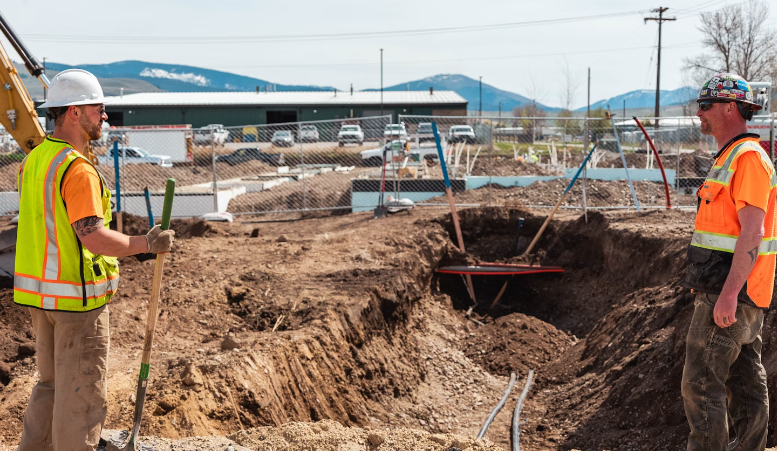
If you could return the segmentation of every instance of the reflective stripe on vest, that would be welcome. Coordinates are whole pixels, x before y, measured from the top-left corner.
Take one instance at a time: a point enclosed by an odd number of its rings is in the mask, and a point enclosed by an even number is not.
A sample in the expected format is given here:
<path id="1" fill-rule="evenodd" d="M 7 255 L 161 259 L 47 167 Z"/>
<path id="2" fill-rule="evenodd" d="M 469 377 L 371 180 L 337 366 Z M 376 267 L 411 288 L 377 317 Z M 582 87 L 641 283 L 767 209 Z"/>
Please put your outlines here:
<path id="1" fill-rule="evenodd" d="M 733 253 L 737 242 L 737 236 L 719 234 L 708 232 L 696 231 L 693 233 L 691 244 L 698 247 L 726 252 Z M 759 251 L 758 255 L 768 255 L 777 254 L 777 238 L 764 238 L 759 247 Z"/>
<path id="2" fill-rule="evenodd" d="M 41 281 L 30 277 L 19 274 L 14 274 L 14 288 L 45 296 L 52 296 L 76 299 L 81 299 L 85 296 L 81 284 L 75 284 L 64 282 Z M 111 279 L 106 279 L 95 284 L 86 285 L 86 295 L 87 299 L 101 297 L 110 292 L 114 292 L 119 282 L 119 277 L 118 275 Z"/>
<path id="3" fill-rule="evenodd" d="M 45 207 L 44 211 L 47 235 L 47 241 L 45 263 L 43 274 L 45 279 L 52 280 L 58 279 L 59 273 L 59 249 L 56 231 L 55 212 L 53 203 L 54 198 L 57 194 L 55 190 L 56 186 L 55 181 L 57 172 L 59 167 L 74 149 L 66 148 L 56 155 L 50 164 L 45 177 L 45 182 L 44 201 Z"/>

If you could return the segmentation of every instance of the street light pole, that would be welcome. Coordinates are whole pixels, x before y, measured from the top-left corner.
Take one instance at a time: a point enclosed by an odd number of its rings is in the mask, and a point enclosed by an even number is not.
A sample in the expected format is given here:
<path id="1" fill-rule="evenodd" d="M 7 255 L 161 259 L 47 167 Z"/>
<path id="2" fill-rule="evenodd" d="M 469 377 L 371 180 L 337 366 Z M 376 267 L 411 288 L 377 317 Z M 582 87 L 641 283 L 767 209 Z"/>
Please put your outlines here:
<path id="1" fill-rule="evenodd" d="M 480 76 L 479 79 L 479 117 L 482 117 L 482 76 Z"/>

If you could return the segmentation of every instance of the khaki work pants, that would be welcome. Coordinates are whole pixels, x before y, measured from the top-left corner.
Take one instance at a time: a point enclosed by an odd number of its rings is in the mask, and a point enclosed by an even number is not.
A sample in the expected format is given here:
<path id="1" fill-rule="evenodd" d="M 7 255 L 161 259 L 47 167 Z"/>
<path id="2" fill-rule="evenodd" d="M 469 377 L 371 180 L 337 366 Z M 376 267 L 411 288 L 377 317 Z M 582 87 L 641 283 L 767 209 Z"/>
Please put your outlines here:
<path id="1" fill-rule="evenodd" d="M 99 441 L 101 429 L 107 413 L 107 392 L 106 381 L 109 344 L 109 311 L 107 306 L 87 312 L 48 311 L 30 308 L 33 326 L 36 336 L 36 358 L 40 379 L 33 388 L 24 419 L 24 427 L 18 451 L 93 451 Z"/>

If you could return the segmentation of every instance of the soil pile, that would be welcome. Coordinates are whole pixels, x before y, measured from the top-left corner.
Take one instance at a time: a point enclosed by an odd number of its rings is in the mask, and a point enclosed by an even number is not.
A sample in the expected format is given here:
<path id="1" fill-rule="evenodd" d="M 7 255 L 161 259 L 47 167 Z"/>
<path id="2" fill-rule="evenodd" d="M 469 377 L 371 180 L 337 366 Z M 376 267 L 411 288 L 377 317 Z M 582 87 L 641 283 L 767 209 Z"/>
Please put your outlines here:
<path id="1" fill-rule="evenodd" d="M 475 164 L 472 171 L 472 175 L 477 176 L 542 176 L 553 175 L 538 165 L 515 160 L 511 158 L 504 157 L 486 158 L 481 154 Z"/>
<path id="2" fill-rule="evenodd" d="M 577 343 L 577 339 L 536 318 L 519 313 L 514 313 L 500 317 L 471 333 L 470 338 L 466 342 L 464 352 L 472 360 L 493 374 L 504 375 L 513 372 L 525 376 L 530 369 L 539 368 L 553 361 L 567 349 Z"/>
<path id="3" fill-rule="evenodd" d="M 432 434 L 422 431 L 403 428 L 386 430 L 345 427 L 338 423 L 330 420 L 325 420 L 315 423 L 289 423 L 276 428 L 262 427 L 233 434 L 229 438 L 242 446 L 258 451 L 438 451 L 448 451 L 452 449 L 458 449 L 462 451 L 499 451 L 503 449 L 491 443 L 486 439 L 480 441 L 454 434 Z"/>
<path id="4" fill-rule="evenodd" d="M 207 236 L 220 233 L 219 227 L 211 222 L 196 218 L 190 219 L 171 219 L 170 224 L 170 228 L 176 232 L 175 239 L 182 239 Z M 126 212 L 122 214 L 122 233 L 133 236 L 144 235 L 149 231 L 150 225 L 147 217 L 133 215 Z M 111 228 L 116 230 L 116 218 L 114 217 L 111 223 Z"/>
<path id="5" fill-rule="evenodd" d="M 488 186 L 455 194 L 456 203 L 476 203 L 517 207 L 544 206 L 555 206 L 571 180 L 565 179 L 556 179 L 547 181 L 539 181 L 524 187 L 506 187 L 492 183 L 490 191 Z M 588 179 L 586 183 L 586 204 L 590 207 L 600 207 L 635 206 L 631 191 L 627 180 L 607 181 Z M 661 207 L 666 205 L 664 186 L 662 182 L 633 182 L 641 207 Z M 582 203 L 582 181 L 578 180 L 567 195 L 562 207 L 569 206 L 580 207 Z M 692 195 L 679 195 L 670 189 L 671 202 L 673 206 L 696 206 L 696 197 Z M 448 201 L 443 196 L 425 201 L 429 203 L 443 203 Z"/>

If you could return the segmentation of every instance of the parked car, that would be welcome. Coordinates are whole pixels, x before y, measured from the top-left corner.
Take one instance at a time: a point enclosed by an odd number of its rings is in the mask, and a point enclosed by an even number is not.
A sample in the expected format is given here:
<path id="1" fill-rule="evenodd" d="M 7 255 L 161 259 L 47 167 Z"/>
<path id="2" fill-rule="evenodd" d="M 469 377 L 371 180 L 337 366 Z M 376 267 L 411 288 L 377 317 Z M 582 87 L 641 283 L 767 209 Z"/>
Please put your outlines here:
<path id="1" fill-rule="evenodd" d="M 316 126 L 312 125 L 303 125 L 300 130 L 299 136 L 300 142 L 319 142 L 319 133 Z"/>
<path id="2" fill-rule="evenodd" d="M 364 142 L 364 133 L 359 125 L 351 124 L 342 126 L 338 134 L 338 145 L 342 146 L 346 143 L 357 143 L 362 146 Z"/>
<path id="3" fill-rule="evenodd" d="M 212 143 L 219 145 L 224 144 L 229 136 L 229 132 L 220 124 L 210 124 L 194 131 L 194 143 L 197 145 L 208 145 Z"/>
<path id="4" fill-rule="evenodd" d="M 468 125 L 455 125 L 450 127 L 447 137 L 448 143 L 465 142 L 471 144 L 475 142 L 475 135 L 474 131 L 472 127 Z"/>
<path id="5" fill-rule="evenodd" d="M 295 141 L 291 131 L 283 130 L 278 130 L 280 131 L 275 131 L 271 139 L 272 146 L 283 147 L 290 147 L 294 145 Z"/>
<path id="6" fill-rule="evenodd" d="M 398 157 L 402 149 L 406 149 L 406 152 L 409 153 L 413 160 L 420 160 L 421 158 L 429 160 L 433 160 L 438 158 L 436 147 L 427 147 L 423 148 L 409 149 L 408 140 L 394 140 L 386 143 L 383 147 L 367 150 L 360 152 L 363 161 L 369 166 L 379 166 L 383 159 L 383 152 L 386 151 L 386 161 L 391 161 L 394 157 L 395 151 Z"/>
<path id="7" fill-rule="evenodd" d="M 429 141 L 433 142 L 435 141 L 433 132 L 432 123 L 419 123 L 419 124 L 416 136 L 417 145 L 418 144 Z"/>
<path id="8" fill-rule="evenodd" d="M 173 165 L 171 157 L 166 155 L 152 155 L 142 148 L 136 147 L 119 147 L 119 165 L 134 164 L 153 164 L 165 168 L 171 168 Z M 109 166 L 114 166 L 114 158 L 113 147 L 108 147 L 106 156 L 98 156 L 98 164 Z"/>
<path id="9" fill-rule="evenodd" d="M 219 155 L 216 159 L 216 161 L 226 163 L 232 166 L 254 160 L 263 162 L 273 166 L 278 166 L 281 162 L 280 160 L 281 154 L 272 154 L 263 152 L 258 148 L 240 148 L 229 154 L 223 155 Z"/>
<path id="10" fill-rule="evenodd" d="M 407 140 L 408 137 L 404 123 L 398 124 L 387 124 L 384 130 L 384 139 L 394 139 Z"/>

